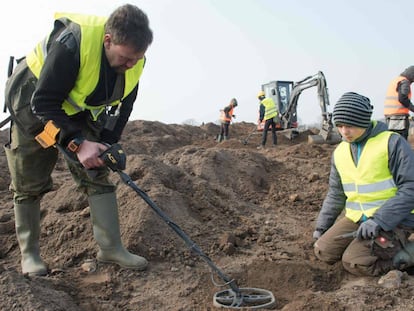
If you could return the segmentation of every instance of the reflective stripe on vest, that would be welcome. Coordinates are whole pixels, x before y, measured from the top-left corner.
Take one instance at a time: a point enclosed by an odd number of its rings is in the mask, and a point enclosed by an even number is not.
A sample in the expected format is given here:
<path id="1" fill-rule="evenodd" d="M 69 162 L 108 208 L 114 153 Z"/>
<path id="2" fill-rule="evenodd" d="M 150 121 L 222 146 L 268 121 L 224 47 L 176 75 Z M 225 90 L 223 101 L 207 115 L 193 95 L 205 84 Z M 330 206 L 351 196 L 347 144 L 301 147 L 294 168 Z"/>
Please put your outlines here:
<path id="1" fill-rule="evenodd" d="M 54 18 L 68 27 L 80 43 L 80 67 L 78 76 L 74 87 L 70 92 L 68 97 L 62 104 L 62 108 L 67 115 L 73 115 L 81 111 L 89 110 L 95 122 L 99 115 L 105 110 L 107 106 L 114 106 L 119 104 L 122 99 L 129 95 L 136 86 L 142 73 L 145 61 L 145 58 L 139 60 L 135 66 L 125 72 L 121 87 L 123 90 L 122 98 L 119 98 L 109 103 L 104 103 L 98 106 L 90 106 L 85 103 L 86 98 L 94 91 L 99 81 L 104 34 L 104 28 L 107 18 L 103 17 L 76 14 L 56 13 Z M 49 38 L 46 38 L 36 46 L 34 50 L 26 56 L 28 66 L 36 77 L 39 78 L 44 61 L 47 56 L 46 46 Z"/>
<path id="2" fill-rule="evenodd" d="M 393 132 L 386 131 L 367 140 L 356 167 L 353 161 L 349 143 L 345 142 L 340 143 L 334 152 L 334 162 L 340 176 L 344 191 L 347 197 L 346 206 L 346 217 L 355 223 L 359 221 L 363 215 L 370 217 L 390 198 L 396 195 L 397 189 L 391 173 L 388 168 L 388 141 Z"/>
<path id="3" fill-rule="evenodd" d="M 272 98 L 266 98 L 261 101 L 265 108 L 264 120 L 267 120 L 276 117 L 278 113 L 277 110 L 276 105 L 273 100 Z"/>
<path id="4" fill-rule="evenodd" d="M 399 83 L 404 80 L 408 79 L 402 76 L 399 76 L 393 80 L 390 84 L 388 88 L 384 105 L 384 115 L 394 115 L 409 114 L 409 109 L 399 102 L 397 88 Z M 408 95 L 408 98 L 411 99 L 411 89 Z"/>

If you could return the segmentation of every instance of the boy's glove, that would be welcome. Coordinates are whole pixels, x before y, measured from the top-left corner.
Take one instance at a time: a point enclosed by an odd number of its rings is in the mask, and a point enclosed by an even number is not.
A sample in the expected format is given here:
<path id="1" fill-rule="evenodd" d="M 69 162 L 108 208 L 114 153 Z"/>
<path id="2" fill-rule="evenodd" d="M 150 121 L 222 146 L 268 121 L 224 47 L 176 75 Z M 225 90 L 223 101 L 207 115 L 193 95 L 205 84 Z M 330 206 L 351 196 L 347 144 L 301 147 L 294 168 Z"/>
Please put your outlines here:
<path id="1" fill-rule="evenodd" d="M 126 167 L 126 155 L 119 144 L 113 144 L 105 151 L 99 156 L 112 171 L 121 171 L 125 169 Z"/>
<path id="2" fill-rule="evenodd" d="M 365 239 L 369 239 L 377 237 L 379 232 L 381 228 L 373 219 L 369 219 L 362 223 L 361 223 L 357 231 L 357 238 L 360 240 Z"/>

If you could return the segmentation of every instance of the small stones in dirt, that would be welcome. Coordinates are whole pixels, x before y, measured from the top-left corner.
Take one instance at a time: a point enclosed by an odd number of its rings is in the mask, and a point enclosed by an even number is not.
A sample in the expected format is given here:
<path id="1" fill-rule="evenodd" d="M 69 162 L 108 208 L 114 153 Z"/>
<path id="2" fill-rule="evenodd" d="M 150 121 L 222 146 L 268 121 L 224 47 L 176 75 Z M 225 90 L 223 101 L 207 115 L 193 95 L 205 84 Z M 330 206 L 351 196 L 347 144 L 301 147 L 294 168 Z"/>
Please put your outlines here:
<path id="1" fill-rule="evenodd" d="M 65 271 L 63 269 L 59 268 L 53 268 L 52 270 L 51 268 L 50 274 L 52 275 L 56 275 L 63 274 Z"/>
<path id="2" fill-rule="evenodd" d="M 79 215 L 83 217 L 89 217 L 90 215 L 90 210 L 89 206 L 85 208 L 80 211 Z"/>
<path id="3" fill-rule="evenodd" d="M 261 246 L 262 244 L 272 242 L 273 238 L 271 234 L 263 234 L 262 236 L 261 234 L 257 241 Z"/>
<path id="4" fill-rule="evenodd" d="M 234 254 L 236 250 L 236 246 L 241 243 L 238 243 L 238 239 L 234 234 L 228 233 L 226 233 L 222 235 L 219 241 L 219 247 L 222 251 L 228 255 L 230 255 Z"/>
<path id="5" fill-rule="evenodd" d="M 320 178 L 319 174 L 315 173 L 311 173 L 308 178 L 309 182 L 314 182 L 320 179 Z"/>
<path id="6" fill-rule="evenodd" d="M 398 288 L 401 286 L 402 280 L 404 277 L 404 273 L 398 270 L 393 270 L 391 271 L 390 271 L 379 279 L 378 284 L 386 288 Z"/>
<path id="7" fill-rule="evenodd" d="M 87 259 L 81 266 L 82 270 L 89 273 L 91 272 L 95 272 L 97 268 L 97 265 L 95 260 L 91 259 Z"/>
<path id="8" fill-rule="evenodd" d="M 298 195 L 300 194 L 292 194 L 290 195 L 289 196 L 289 200 L 292 202 L 296 202 L 301 200 L 300 196 Z"/>

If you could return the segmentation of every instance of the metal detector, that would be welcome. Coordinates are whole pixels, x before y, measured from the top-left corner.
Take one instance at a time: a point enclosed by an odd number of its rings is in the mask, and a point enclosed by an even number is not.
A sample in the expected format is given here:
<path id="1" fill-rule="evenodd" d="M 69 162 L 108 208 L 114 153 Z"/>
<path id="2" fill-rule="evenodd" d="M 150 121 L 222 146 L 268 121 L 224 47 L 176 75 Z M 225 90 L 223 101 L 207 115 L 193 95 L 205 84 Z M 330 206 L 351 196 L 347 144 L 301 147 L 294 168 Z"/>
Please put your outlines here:
<path id="1" fill-rule="evenodd" d="M 150 199 L 147 194 L 138 187 L 127 174 L 120 170 L 116 170 L 123 182 L 134 190 L 156 213 L 167 224 L 182 238 L 188 247 L 203 259 L 208 265 L 224 282 L 224 284 L 220 285 L 215 282 L 212 274 L 212 281 L 215 286 L 228 286 L 231 288 L 215 293 L 213 300 L 214 306 L 223 308 L 244 309 L 259 309 L 272 307 L 275 303 L 274 295 L 270 291 L 257 288 L 239 288 L 234 280 L 225 275 L 211 260 L 184 232 L 180 227 L 176 224 Z"/>
<path id="2" fill-rule="evenodd" d="M 215 293 L 213 300 L 214 306 L 223 308 L 242 309 L 258 309 L 269 308 L 275 305 L 275 298 L 272 292 L 264 289 L 254 288 L 239 288 L 234 280 L 223 273 L 199 247 L 199 246 L 188 237 L 181 228 L 168 217 L 149 197 L 149 196 L 134 183 L 130 176 L 123 172 L 125 166 L 126 156 L 118 144 L 113 144 L 110 148 L 102 153 L 100 157 L 112 171 L 118 173 L 122 181 L 136 192 L 155 212 L 168 225 L 181 237 L 189 248 L 202 258 L 208 265 L 224 282 L 224 284 L 217 284 L 214 280 L 214 275 L 211 276 L 214 286 L 228 286 L 231 288 Z M 80 163 L 71 157 L 67 150 L 58 144 L 53 145 L 63 154 L 68 161 L 81 165 Z"/>

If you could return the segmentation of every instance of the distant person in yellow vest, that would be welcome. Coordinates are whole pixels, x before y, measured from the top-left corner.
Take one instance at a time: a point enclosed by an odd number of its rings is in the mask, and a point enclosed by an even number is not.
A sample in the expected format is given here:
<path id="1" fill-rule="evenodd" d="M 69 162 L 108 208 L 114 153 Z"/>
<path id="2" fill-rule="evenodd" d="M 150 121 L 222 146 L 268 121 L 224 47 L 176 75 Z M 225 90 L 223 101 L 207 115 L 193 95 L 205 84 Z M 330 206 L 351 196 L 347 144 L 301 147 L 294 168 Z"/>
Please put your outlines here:
<path id="1" fill-rule="evenodd" d="M 414 106 L 411 101 L 411 85 L 414 81 L 414 66 L 411 66 L 406 69 L 397 77 L 391 81 L 388 88 L 384 105 L 384 116 L 389 130 L 401 134 L 404 138 L 408 138 L 410 124 L 409 119 L 409 113 L 410 111 L 414 112 Z"/>
<path id="2" fill-rule="evenodd" d="M 220 142 L 224 140 L 227 140 L 229 136 L 229 127 L 231 122 L 233 118 L 236 118 L 236 115 L 234 113 L 234 108 L 238 106 L 237 100 L 234 98 L 232 98 L 229 105 L 223 108 L 225 109 L 220 110 L 220 120 L 221 124 L 220 133 L 217 138 L 217 142 Z"/>
<path id="3" fill-rule="evenodd" d="M 21 60 L 7 82 L 5 91 L 6 103 L 12 118 L 10 141 L 4 146 L 11 177 L 16 231 L 21 254 L 22 274 L 41 276 L 48 274 L 48 266 L 41 256 L 39 246 L 40 224 L 40 202 L 44 194 L 52 190 L 53 186 L 51 175 L 58 158 L 56 143 L 74 160 L 66 162 L 80 191 L 88 197 L 93 233 L 99 247 L 97 261 L 114 263 L 126 268 L 141 270 L 147 268 L 147 259 L 131 253 L 123 245 L 121 240 L 116 193 L 116 187 L 109 177 L 109 171 L 100 155 L 119 140 L 133 108 L 137 95 L 140 78 L 145 62 L 145 54 L 153 39 L 147 15 L 135 5 L 126 4 L 119 7 L 107 17 L 69 13 L 56 13 L 51 33 Z"/>
<path id="4" fill-rule="evenodd" d="M 400 135 L 388 130 L 384 122 L 371 121 L 373 107 L 367 97 L 353 92 L 349 92 L 342 95 L 333 109 L 333 120 L 343 140 L 333 152 L 329 181 L 329 188 L 316 222 L 316 228 L 312 237 L 316 239 L 314 250 L 316 257 L 325 262 L 331 264 L 341 261 L 345 270 L 355 275 L 364 276 L 379 276 L 395 269 L 404 269 L 414 264 L 414 243 L 408 241 L 408 237 L 414 230 L 414 154 L 408 142 Z"/>
<path id="5" fill-rule="evenodd" d="M 262 140 L 261 145 L 257 148 L 260 149 L 265 148 L 266 143 L 267 139 L 267 134 L 270 127 L 271 127 L 273 146 L 277 145 L 276 125 L 278 113 L 276 105 L 272 98 L 266 98 L 264 92 L 260 91 L 258 94 L 258 99 L 260 100 L 259 113 L 259 125 L 264 120 L 265 122 L 262 135 Z"/>

